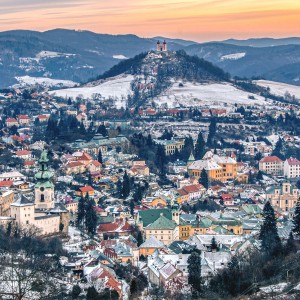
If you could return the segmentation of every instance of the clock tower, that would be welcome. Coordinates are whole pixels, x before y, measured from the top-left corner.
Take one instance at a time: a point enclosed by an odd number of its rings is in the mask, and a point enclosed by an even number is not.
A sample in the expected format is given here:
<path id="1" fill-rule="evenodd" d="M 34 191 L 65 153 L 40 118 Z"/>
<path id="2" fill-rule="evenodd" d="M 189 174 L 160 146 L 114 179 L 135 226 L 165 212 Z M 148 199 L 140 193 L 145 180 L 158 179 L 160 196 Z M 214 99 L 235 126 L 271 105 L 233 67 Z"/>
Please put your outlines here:
<path id="1" fill-rule="evenodd" d="M 50 209 L 54 208 L 54 185 L 51 180 L 53 176 L 52 171 L 51 173 L 48 169 L 48 165 L 49 159 L 48 160 L 46 151 L 43 151 L 39 160 L 39 170 L 36 174 L 35 177 L 36 181 L 35 190 L 35 208 L 38 209 Z"/>

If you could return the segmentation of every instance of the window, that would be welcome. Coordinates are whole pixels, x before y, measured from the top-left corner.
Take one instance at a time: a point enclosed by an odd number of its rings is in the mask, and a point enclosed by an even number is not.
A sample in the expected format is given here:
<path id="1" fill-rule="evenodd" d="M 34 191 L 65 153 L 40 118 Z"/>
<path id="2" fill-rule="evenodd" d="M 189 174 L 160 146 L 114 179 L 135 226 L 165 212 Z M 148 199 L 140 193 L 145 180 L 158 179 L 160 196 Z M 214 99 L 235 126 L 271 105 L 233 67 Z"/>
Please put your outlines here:
<path id="1" fill-rule="evenodd" d="M 41 194 L 41 196 L 40 201 L 42 202 L 46 201 L 45 200 L 44 194 Z"/>

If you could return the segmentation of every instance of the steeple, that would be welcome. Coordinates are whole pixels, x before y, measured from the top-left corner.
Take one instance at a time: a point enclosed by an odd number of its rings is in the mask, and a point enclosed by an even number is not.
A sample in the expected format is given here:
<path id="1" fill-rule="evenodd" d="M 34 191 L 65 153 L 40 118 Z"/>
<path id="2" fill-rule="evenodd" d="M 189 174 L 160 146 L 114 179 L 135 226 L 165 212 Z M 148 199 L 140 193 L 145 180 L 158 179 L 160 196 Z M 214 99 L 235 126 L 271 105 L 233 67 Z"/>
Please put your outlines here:
<path id="1" fill-rule="evenodd" d="M 35 175 L 36 182 L 35 189 L 35 204 L 36 208 L 43 209 L 49 209 L 54 207 L 54 186 L 51 180 L 53 176 L 52 171 L 51 173 L 48 169 L 48 164 L 49 160 L 47 156 L 47 152 L 43 151 L 39 160 L 39 170 Z"/>
<path id="2" fill-rule="evenodd" d="M 192 152 L 192 150 L 188 160 L 187 165 L 188 166 L 190 166 L 195 160 L 194 156 Z"/>

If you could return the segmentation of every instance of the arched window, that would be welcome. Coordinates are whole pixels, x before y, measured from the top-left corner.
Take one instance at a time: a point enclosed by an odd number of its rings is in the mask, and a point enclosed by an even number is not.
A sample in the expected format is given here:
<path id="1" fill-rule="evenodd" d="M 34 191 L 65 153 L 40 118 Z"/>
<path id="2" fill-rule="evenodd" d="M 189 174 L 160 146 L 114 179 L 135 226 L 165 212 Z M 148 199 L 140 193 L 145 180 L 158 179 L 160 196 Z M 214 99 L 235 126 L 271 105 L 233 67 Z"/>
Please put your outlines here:
<path id="1" fill-rule="evenodd" d="M 42 202 L 46 201 L 45 200 L 44 194 L 41 194 L 41 198 L 40 201 Z"/>

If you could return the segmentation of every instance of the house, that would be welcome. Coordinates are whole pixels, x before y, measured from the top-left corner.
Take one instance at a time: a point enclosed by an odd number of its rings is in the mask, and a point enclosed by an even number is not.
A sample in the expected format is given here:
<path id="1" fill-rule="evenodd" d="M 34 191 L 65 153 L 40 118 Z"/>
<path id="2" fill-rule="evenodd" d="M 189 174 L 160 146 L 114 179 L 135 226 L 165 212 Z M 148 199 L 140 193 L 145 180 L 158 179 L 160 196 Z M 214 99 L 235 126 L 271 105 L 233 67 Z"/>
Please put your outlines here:
<path id="1" fill-rule="evenodd" d="M 265 173 L 272 175 L 282 175 L 283 173 L 283 161 L 279 158 L 276 156 L 269 156 L 262 158 L 259 162 L 259 170 Z"/>
<path id="2" fill-rule="evenodd" d="M 79 189 L 76 193 L 77 196 L 84 197 L 88 195 L 90 197 L 94 197 L 95 193 L 95 191 L 93 187 L 89 186 L 85 186 L 80 188 Z"/>
<path id="3" fill-rule="evenodd" d="M 178 153 L 179 152 L 181 151 L 184 145 L 184 140 L 156 140 L 158 139 L 154 140 L 155 143 L 163 146 L 165 151 L 165 154 L 168 156 L 173 155 L 177 149 Z"/>
<path id="4" fill-rule="evenodd" d="M 174 219 L 178 221 L 177 224 L 173 219 L 171 220 L 165 217 L 162 213 L 158 219 L 144 228 L 145 236 L 147 240 L 150 236 L 153 236 L 160 241 L 166 245 L 168 245 L 174 241 L 179 239 L 179 231 L 178 227 L 179 219 L 179 215 L 174 217 Z M 172 216 L 174 216 L 174 212 Z"/>
<path id="5" fill-rule="evenodd" d="M 98 227 L 97 231 L 100 236 L 101 237 L 105 236 L 104 235 L 117 237 L 122 236 L 127 236 L 132 232 L 132 228 L 130 224 L 123 218 L 118 218 L 120 219 L 117 219 L 113 222 L 112 223 L 100 224 Z"/>
<path id="6" fill-rule="evenodd" d="M 89 163 L 88 167 L 87 167 L 90 173 L 94 173 L 102 171 L 101 170 L 101 165 L 102 167 L 101 163 L 95 160 L 93 160 L 93 161 Z"/>
<path id="7" fill-rule="evenodd" d="M 284 163 L 284 176 L 286 176 L 288 178 L 300 178 L 300 161 L 296 158 L 290 157 L 292 158 L 287 159 Z"/>
<path id="8" fill-rule="evenodd" d="M 81 162 L 77 161 L 74 161 L 67 163 L 63 168 L 66 174 L 66 175 L 77 174 L 81 174 L 85 172 L 86 170 L 85 165 Z"/>
<path id="9" fill-rule="evenodd" d="M 18 121 L 14 118 L 7 118 L 5 122 L 7 127 L 18 126 L 19 126 L 19 125 Z"/>
<path id="10" fill-rule="evenodd" d="M 94 268 L 93 268 L 91 272 L 87 274 L 87 279 L 89 284 L 92 284 L 96 286 L 98 292 L 100 292 L 105 289 L 114 290 L 119 294 L 120 299 L 122 299 L 122 282 L 118 280 L 116 276 L 110 268 L 106 267 L 103 265 L 101 266 L 99 265 Z"/>
<path id="11" fill-rule="evenodd" d="M 21 125 L 28 125 L 30 123 L 30 119 L 28 115 L 21 115 L 17 116 L 18 123 Z"/>
<path id="12" fill-rule="evenodd" d="M 296 204 L 298 196 L 298 189 L 288 181 L 285 181 L 279 185 L 272 186 L 266 190 L 266 198 L 268 202 L 269 200 L 271 204 L 280 208 L 284 211 L 288 211 L 293 208 Z"/>
<path id="13" fill-rule="evenodd" d="M 230 194 L 221 194 L 221 198 L 225 206 L 233 206 L 234 204 L 234 199 L 232 195 Z"/>
<path id="14" fill-rule="evenodd" d="M 18 150 L 20 151 L 16 151 L 16 155 L 17 157 L 22 159 L 25 160 L 30 160 L 32 157 L 32 152 L 27 150 Z"/>
<path id="15" fill-rule="evenodd" d="M 39 115 L 37 118 L 40 123 L 43 123 L 48 122 L 50 116 L 48 115 Z"/>
<path id="16" fill-rule="evenodd" d="M 221 156 L 214 154 L 209 150 L 204 156 L 202 160 L 198 160 L 191 163 L 188 167 L 188 172 L 190 176 L 199 179 L 201 175 L 201 171 L 204 169 L 207 173 L 210 181 L 216 180 L 224 182 L 235 179 L 237 176 L 237 164 L 236 160 L 232 157 L 226 156 Z"/>
<path id="17" fill-rule="evenodd" d="M 145 258 L 146 257 L 153 254 L 155 250 L 160 249 L 165 247 L 164 243 L 159 240 L 154 236 L 151 235 L 146 241 L 139 246 L 139 253 L 140 257 L 142 254 Z"/>

